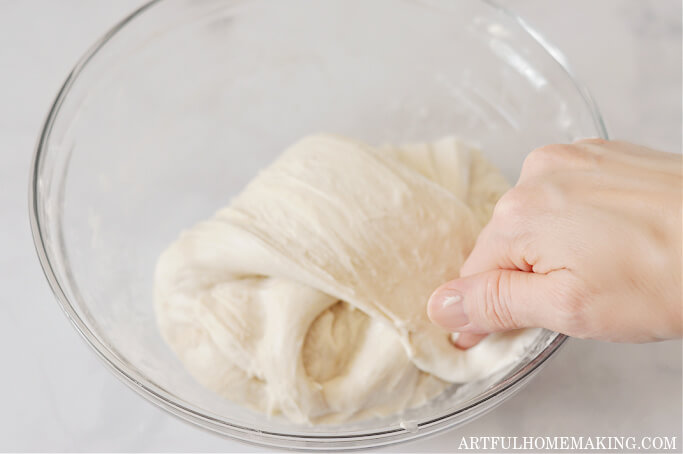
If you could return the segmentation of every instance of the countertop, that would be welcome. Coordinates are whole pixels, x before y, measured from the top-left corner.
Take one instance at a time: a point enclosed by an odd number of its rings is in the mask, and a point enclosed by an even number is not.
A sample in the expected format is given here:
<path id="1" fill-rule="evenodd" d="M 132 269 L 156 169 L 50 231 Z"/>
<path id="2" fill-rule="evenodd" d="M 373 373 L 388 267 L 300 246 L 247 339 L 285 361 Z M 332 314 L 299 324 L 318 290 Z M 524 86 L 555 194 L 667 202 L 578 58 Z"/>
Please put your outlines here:
<path id="1" fill-rule="evenodd" d="M 113 24 L 144 2 L 137 0 L 0 0 L 0 277 L 3 293 L 0 314 L 0 341 L 2 410 L 0 414 L 0 451 L 264 451 L 199 430 L 175 418 L 139 397 L 111 374 L 84 343 L 61 312 L 43 276 L 32 244 L 27 211 L 27 191 L 30 160 L 40 127 L 55 94 L 78 57 Z M 646 345 L 623 345 L 571 339 L 545 369 L 523 390 L 490 413 L 462 428 L 423 440 L 385 449 L 400 452 L 443 452 L 456 450 L 461 437 L 478 435 L 677 436 L 681 448 L 682 348 L 680 340 Z M 564 52 L 578 76 L 592 91 L 603 113 L 611 137 L 634 141 L 667 151 L 681 153 L 681 2 L 677 0 L 576 0 L 570 1 L 511 0 L 500 2 L 521 14 L 530 24 Z"/>

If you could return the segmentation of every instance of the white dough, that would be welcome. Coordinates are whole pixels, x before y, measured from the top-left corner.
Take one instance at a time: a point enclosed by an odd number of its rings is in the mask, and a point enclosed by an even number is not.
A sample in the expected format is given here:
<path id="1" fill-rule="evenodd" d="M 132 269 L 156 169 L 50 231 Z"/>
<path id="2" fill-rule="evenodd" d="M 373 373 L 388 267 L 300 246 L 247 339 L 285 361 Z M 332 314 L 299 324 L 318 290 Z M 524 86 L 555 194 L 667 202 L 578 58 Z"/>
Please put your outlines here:
<path id="1" fill-rule="evenodd" d="M 225 209 L 186 232 L 159 257 L 155 278 L 155 307 L 161 334 L 195 378 L 203 385 L 232 400 L 270 414 L 282 413 L 292 421 L 309 423 L 336 422 L 392 413 L 421 404 L 442 391 L 450 383 L 479 379 L 519 358 L 532 338 L 526 331 L 491 336 L 467 352 L 453 347 L 449 334 L 428 321 L 425 302 L 437 285 L 454 278 L 501 194 L 509 187 L 500 173 L 475 150 L 451 138 L 428 144 L 376 148 L 336 136 L 318 135 L 302 139 L 259 175 Z"/>

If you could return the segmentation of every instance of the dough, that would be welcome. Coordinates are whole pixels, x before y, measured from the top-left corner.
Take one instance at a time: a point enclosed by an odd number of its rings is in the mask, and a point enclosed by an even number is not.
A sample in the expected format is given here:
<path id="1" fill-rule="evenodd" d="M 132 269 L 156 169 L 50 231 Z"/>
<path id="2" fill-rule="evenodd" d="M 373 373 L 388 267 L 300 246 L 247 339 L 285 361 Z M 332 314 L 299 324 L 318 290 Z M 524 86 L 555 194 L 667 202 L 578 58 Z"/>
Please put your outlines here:
<path id="1" fill-rule="evenodd" d="M 479 379 L 519 358 L 532 338 L 523 331 L 491 336 L 467 352 L 453 347 L 448 333 L 430 323 L 426 314 L 426 300 L 438 285 L 455 278 L 479 231 L 486 223 L 498 198 L 508 187 L 503 177 L 478 151 L 450 137 L 432 144 L 374 147 L 332 135 L 316 135 L 302 139 L 256 177 L 228 206 L 184 233 L 159 258 L 155 278 L 155 307 L 161 334 L 193 376 L 205 386 L 227 398 L 268 414 L 281 413 L 296 423 L 329 423 L 389 414 L 421 404 L 439 393 L 451 383 Z"/>

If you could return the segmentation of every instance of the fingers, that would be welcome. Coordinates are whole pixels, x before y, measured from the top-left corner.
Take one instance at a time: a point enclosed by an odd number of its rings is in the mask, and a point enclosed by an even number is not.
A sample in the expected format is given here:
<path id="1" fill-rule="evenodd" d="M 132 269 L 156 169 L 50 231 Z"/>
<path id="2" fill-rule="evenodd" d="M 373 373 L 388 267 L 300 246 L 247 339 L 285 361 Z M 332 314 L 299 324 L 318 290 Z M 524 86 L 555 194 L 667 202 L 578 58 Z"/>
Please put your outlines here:
<path id="1" fill-rule="evenodd" d="M 457 337 L 453 342 L 455 346 L 463 350 L 469 349 L 479 343 L 479 342 L 488 335 L 484 334 L 460 333 Z"/>
<path id="2" fill-rule="evenodd" d="M 499 229 L 490 224 L 480 235 L 473 250 L 463 264 L 460 270 L 460 276 L 465 277 L 482 272 L 496 269 L 509 270 L 531 271 L 533 266 L 530 246 L 525 245 L 526 234 L 516 237 L 512 236 L 509 231 Z"/>
<path id="3" fill-rule="evenodd" d="M 549 308 L 543 303 L 553 297 L 552 276 L 519 271 L 507 270 L 495 270 L 457 279 L 441 286 L 431 296 L 428 305 L 428 314 L 431 321 L 451 332 L 479 334 L 529 327 L 544 326 L 549 315 L 544 312 Z M 464 337 L 462 341 L 463 346 L 471 342 L 473 338 Z"/>
<path id="4" fill-rule="evenodd" d="M 484 270 L 501 269 L 508 269 L 513 268 L 512 264 L 508 258 L 507 243 L 494 226 L 491 221 L 481 232 L 478 237 L 474 247 L 460 269 L 460 277 L 471 275 Z"/>
<path id="5" fill-rule="evenodd" d="M 478 236 L 475 246 L 461 268 L 459 276 L 464 277 L 486 271 L 499 269 L 531 271 L 536 259 L 537 239 L 531 229 L 535 228 L 524 221 L 524 215 L 531 210 L 534 205 L 539 203 L 538 196 L 514 187 L 501 198 L 495 208 L 493 216 L 489 223 Z"/>
<path id="6" fill-rule="evenodd" d="M 519 182 L 499 200 L 489 223 L 481 232 L 473 249 L 460 270 L 461 278 L 445 284 L 435 291 L 429 301 L 428 312 L 433 322 L 452 332 L 462 333 L 455 343 L 461 348 L 468 348 L 474 345 L 487 333 L 518 328 L 542 326 L 551 328 L 563 326 L 563 311 L 553 311 L 551 301 L 562 306 L 562 295 L 551 285 L 560 281 L 559 274 L 552 274 L 564 268 L 564 251 L 557 249 L 557 240 L 565 226 L 563 214 L 557 215 L 558 207 L 564 206 L 565 191 L 554 182 L 558 173 L 582 172 L 596 165 L 603 157 L 587 148 L 602 145 L 601 140 L 582 141 L 575 145 L 550 145 L 532 151 L 524 162 Z"/>

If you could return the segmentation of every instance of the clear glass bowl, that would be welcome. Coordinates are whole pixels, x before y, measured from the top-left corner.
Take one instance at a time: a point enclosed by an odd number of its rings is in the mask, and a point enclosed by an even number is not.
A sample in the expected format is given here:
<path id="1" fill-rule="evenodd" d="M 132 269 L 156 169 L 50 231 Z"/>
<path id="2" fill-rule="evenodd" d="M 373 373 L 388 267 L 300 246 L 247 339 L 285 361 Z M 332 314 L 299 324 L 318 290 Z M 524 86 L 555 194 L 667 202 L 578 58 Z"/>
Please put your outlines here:
<path id="1" fill-rule="evenodd" d="M 185 228 L 212 215 L 285 147 L 310 132 L 333 132 L 373 143 L 423 141 L 454 134 L 478 144 L 513 182 L 528 151 L 543 144 L 606 135 L 598 110 L 586 91 L 574 80 L 558 53 L 542 41 L 519 18 L 486 1 L 371 1 L 168 0 L 151 2 L 118 24 L 88 51 L 69 76 L 51 108 L 37 146 L 30 189 L 31 220 L 35 242 L 45 274 L 68 318 L 101 358 L 130 387 L 173 414 L 212 431 L 262 445 L 306 449 L 366 448 L 416 438 L 464 423 L 490 409 L 519 389 L 564 341 L 564 336 L 544 331 L 523 359 L 511 368 L 479 382 L 455 387 L 428 405 L 395 416 L 342 425 L 307 427 L 293 425 L 279 418 L 268 419 L 215 396 L 191 379 L 160 337 L 155 324 L 152 301 L 152 276 L 157 255 Z"/>

